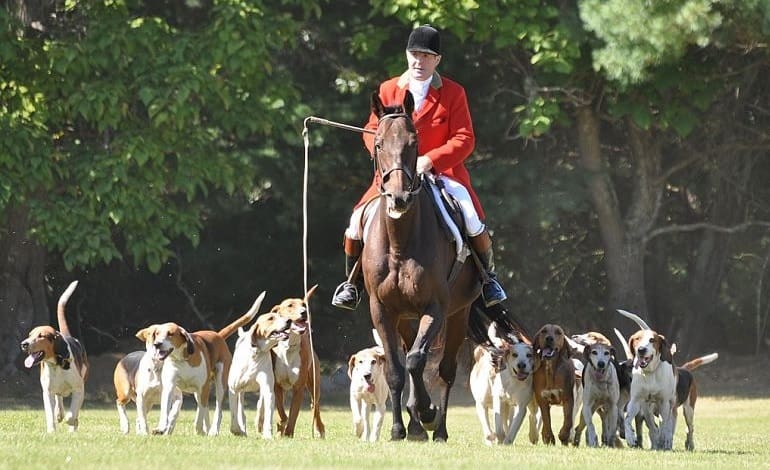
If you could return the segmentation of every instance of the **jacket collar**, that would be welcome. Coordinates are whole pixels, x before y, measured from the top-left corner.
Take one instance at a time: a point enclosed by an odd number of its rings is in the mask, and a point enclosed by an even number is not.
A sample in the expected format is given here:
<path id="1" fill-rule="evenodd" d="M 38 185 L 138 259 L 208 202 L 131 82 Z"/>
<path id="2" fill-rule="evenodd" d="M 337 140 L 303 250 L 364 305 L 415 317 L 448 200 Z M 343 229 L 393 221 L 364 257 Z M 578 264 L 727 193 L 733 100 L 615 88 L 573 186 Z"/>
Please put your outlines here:
<path id="1" fill-rule="evenodd" d="M 399 88 L 404 89 L 408 89 L 410 77 L 408 70 L 399 77 L 397 84 Z M 430 87 L 436 89 L 440 89 L 442 86 L 442 80 L 438 72 L 434 72 L 431 81 Z"/>

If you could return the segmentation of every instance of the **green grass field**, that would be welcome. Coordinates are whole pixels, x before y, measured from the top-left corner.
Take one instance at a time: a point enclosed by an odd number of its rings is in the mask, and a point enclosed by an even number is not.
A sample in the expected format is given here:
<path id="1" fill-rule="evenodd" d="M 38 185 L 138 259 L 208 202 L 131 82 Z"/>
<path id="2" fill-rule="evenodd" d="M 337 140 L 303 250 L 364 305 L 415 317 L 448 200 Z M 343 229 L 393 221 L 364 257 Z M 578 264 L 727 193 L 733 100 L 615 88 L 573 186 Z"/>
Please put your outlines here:
<path id="1" fill-rule="evenodd" d="M 515 466 L 533 467 L 582 468 L 589 466 L 616 468 L 631 466 L 645 468 L 695 467 L 706 468 L 770 468 L 770 450 L 768 446 L 770 431 L 770 399 L 749 399 L 700 397 L 696 409 L 695 453 L 683 450 L 684 424 L 681 418 L 672 452 L 630 449 L 598 449 L 532 445 L 527 440 L 527 421 L 513 446 L 488 447 L 482 444 L 479 424 L 472 406 L 451 406 L 449 418 L 449 443 L 388 442 L 391 418 L 387 416 L 383 430 L 384 439 L 377 443 L 359 443 L 352 434 L 349 408 L 342 406 L 327 406 L 322 410 L 327 432 L 325 440 L 311 439 L 307 408 L 300 413 L 296 438 L 263 440 L 254 433 L 245 439 L 229 435 L 229 414 L 223 418 L 223 434 L 217 437 L 196 436 L 193 432 L 193 410 L 185 406 L 173 436 L 126 436 L 119 434 L 116 410 L 103 406 L 94 409 L 87 402 L 81 414 L 79 432 L 71 434 L 62 426 L 52 436 L 45 433 L 42 405 L 18 405 L 0 402 L 0 468 L 182 468 L 403 468 L 430 469 L 453 468 L 493 469 Z M 157 407 L 150 416 L 151 425 L 157 421 Z M 560 424 L 558 409 L 554 423 Z M 136 416 L 130 408 L 130 420 Z"/>

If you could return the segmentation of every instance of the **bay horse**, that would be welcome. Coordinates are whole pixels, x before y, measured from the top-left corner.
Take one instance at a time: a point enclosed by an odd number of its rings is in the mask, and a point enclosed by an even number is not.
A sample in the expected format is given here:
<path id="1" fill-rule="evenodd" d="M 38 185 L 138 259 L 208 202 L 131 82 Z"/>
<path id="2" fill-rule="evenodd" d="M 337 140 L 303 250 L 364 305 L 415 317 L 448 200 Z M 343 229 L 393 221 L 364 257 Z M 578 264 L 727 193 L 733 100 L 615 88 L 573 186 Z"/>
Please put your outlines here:
<path id="1" fill-rule="evenodd" d="M 386 373 L 391 399 L 393 418 L 391 440 L 428 440 L 428 431 L 433 431 L 433 441 L 447 441 L 446 417 L 450 390 L 456 377 L 458 352 L 467 334 L 471 303 L 479 297 L 481 285 L 477 269 L 472 262 L 464 263 L 450 282 L 449 277 L 456 258 L 455 244 L 445 235 L 434 206 L 430 189 L 421 190 L 423 183 L 416 170 L 418 137 L 411 118 L 414 107 L 413 96 L 407 91 L 403 104 L 385 107 L 376 92 L 371 96 L 371 110 L 379 118 L 374 140 L 374 155 L 375 173 L 379 183 L 379 203 L 371 219 L 361 258 L 361 268 L 369 297 L 372 322 L 382 340 L 387 362 Z M 423 378 L 429 352 L 432 360 L 440 358 L 438 368 L 439 403 L 434 405 Z M 409 415 L 408 429 L 404 427 L 401 406 L 402 391 L 405 385 L 405 369 L 409 373 L 410 391 L 406 407 Z M 400 359 L 402 345 L 406 349 L 405 366 Z"/>

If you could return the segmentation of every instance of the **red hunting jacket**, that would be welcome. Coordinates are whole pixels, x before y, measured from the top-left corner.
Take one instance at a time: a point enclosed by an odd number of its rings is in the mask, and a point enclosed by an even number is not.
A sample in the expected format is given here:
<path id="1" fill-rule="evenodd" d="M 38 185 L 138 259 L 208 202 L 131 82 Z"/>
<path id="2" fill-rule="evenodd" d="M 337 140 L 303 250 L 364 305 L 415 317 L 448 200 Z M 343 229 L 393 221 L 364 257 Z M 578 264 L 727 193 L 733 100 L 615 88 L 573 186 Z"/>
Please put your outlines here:
<path id="1" fill-rule="evenodd" d="M 463 87 L 456 82 L 434 73 L 429 90 L 421 109 L 412 115 L 418 138 L 418 154 L 428 156 L 433 164 L 434 172 L 448 176 L 459 182 L 467 188 L 479 217 L 483 221 L 485 217 L 479 200 L 471 185 L 470 175 L 463 163 L 473 151 L 475 144 L 475 136 L 465 91 Z M 403 103 L 406 92 L 409 88 L 409 77 L 407 72 L 398 77 L 392 78 L 382 83 L 379 90 L 379 96 L 385 106 Z M 378 188 L 379 175 L 375 175 L 372 184 L 357 205 L 379 195 Z M 373 155 L 373 135 L 364 133 L 363 138 L 370 155 Z M 376 129 L 378 120 L 377 116 L 371 114 L 365 128 Z"/>

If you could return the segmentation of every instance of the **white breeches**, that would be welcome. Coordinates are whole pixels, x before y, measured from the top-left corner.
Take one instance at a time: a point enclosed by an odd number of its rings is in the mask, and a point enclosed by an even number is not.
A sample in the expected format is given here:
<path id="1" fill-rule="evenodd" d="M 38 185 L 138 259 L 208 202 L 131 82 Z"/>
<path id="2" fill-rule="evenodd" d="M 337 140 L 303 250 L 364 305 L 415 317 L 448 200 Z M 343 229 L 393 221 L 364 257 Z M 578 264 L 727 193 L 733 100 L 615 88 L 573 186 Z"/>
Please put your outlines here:
<path id="1" fill-rule="evenodd" d="M 439 175 L 435 178 L 441 180 L 446 190 L 459 204 L 465 224 L 466 234 L 470 237 L 474 237 L 482 233 L 485 228 L 476 211 L 469 193 L 465 187 L 460 183 L 444 175 Z M 364 211 L 367 207 L 372 208 L 377 206 L 369 204 L 362 204 L 354 210 L 351 216 L 349 225 L 345 232 L 345 236 L 350 239 L 357 240 L 363 240 L 363 228 L 362 219 Z"/>

